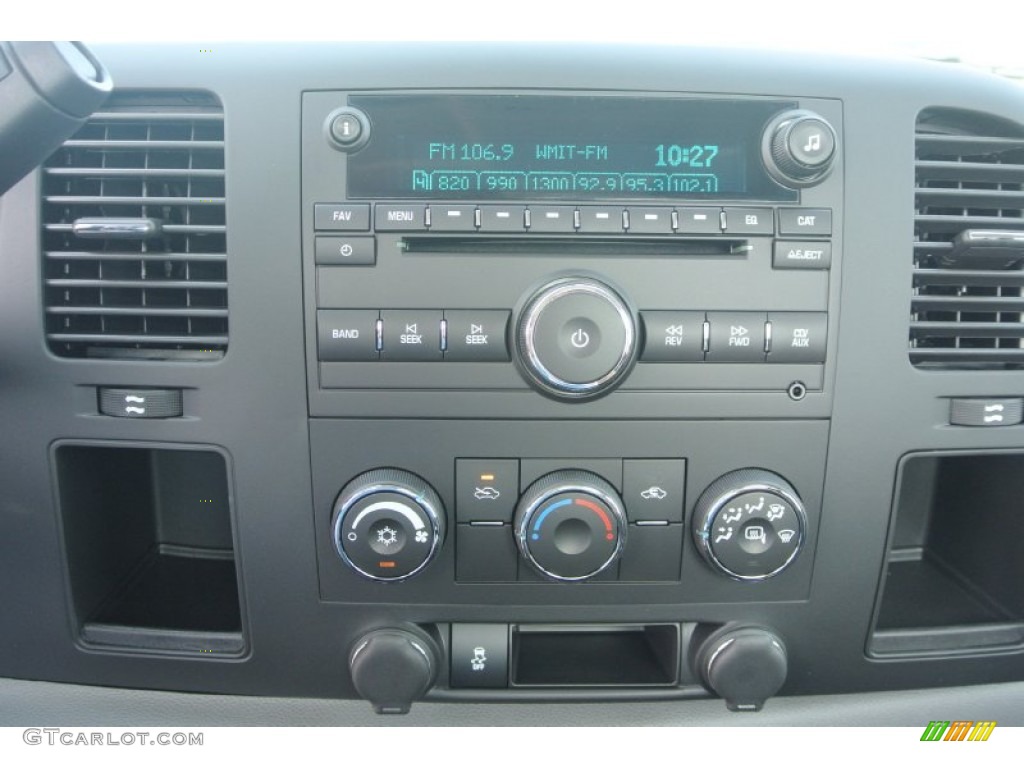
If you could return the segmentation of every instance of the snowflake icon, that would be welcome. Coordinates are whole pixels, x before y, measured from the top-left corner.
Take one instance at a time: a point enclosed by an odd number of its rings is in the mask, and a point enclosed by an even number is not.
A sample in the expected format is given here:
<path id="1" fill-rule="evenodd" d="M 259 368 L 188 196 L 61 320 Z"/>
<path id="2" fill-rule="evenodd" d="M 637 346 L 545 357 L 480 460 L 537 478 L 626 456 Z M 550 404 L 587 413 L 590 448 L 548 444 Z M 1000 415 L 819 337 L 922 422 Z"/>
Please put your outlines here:
<path id="1" fill-rule="evenodd" d="M 397 532 L 386 525 L 377 531 L 377 541 L 386 547 L 394 545 L 397 541 Z"/>

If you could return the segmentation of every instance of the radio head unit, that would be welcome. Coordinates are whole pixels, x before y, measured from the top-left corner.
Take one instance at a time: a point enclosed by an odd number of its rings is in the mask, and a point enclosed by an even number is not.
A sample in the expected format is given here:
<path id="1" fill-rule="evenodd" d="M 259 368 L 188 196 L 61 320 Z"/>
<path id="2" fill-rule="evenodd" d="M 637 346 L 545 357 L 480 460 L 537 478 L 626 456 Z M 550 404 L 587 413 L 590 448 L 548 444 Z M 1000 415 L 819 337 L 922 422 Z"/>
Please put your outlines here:
<path id="1" fill-rule="evenodd" d="M 576 416 L 656 416 L 666 395 L 692 393 L 694 415 L 708 414 L 698 400 L 710 393 L 737 392 L 753 395 L 740 413 L 785 414 L 799 400 L 806 416 L 827 417 L 830 311 L 838 293 L 842 214 L 842 106 L 834 100 L 653 93 L 422 92 L 309 92 L 303 99 L 303 212 L 311 414 L 318 415 L 452 416 L 466 418 L 559 416 L 570 405 Z"/>

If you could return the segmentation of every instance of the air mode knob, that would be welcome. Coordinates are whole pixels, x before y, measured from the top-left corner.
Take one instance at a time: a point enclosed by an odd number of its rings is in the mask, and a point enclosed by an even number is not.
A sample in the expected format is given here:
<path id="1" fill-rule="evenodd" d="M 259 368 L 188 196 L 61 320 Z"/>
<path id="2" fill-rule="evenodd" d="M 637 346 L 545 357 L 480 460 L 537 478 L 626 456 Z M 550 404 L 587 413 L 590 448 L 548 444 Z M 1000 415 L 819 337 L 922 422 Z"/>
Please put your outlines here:
<path id="1" fill-rule="evenodd" d="M 629 373 L 637 357 L 637 323 L 635 313 L 619 293 L 608 285 L 594 278 L 573 276 L 555 279 L 534 292 L 527 300 L 518 320 L 516 338 L 517 361 L 526 379 L 542 392 L 558 399 L 573 400 L 592 399 L 610 391 Z"/>
<path id="2" fill-rule="evenodd" d="M 836 155 L 837 139 L 833 128 L 823 117 L 807 110 L 791 110 L 778 116 L 766 127 L 762 149 L 763 158 L 768 171 L 779 183 L 791 188 L 797 188 L 811 186 L 823 180 L 831 170 Z"/>
<path id="3" fill-rule="evenodd" d="M 398 581 L 414 575 L 427 566 L 437 553 L 444 538 L 444 511 L 440 498 L 427 482 L 410 472 L 394 469 L 378 469 L 358 475 L 345 486 L 335 502 L 332 523 L 333 539 L 337 553 L 348 566 L 363 576 L 378 581 Z"/>
<path id="4" fill-rule="evenodd" d="M 793 562 L 801 550 L 806 533 L 807 519 L 803 504 L 795 489 L 782 477 L 763 469 L 744 469 L 728 473 L 717 480 L 706 489 L 696 504 L 693 519 L 694 540 L 701 554 L 714 568 L 735 579 L 743 581 L 760 581 L 780 573 Z"/>
<path id="5" fill-rule="evenodd" d="M 542 477 L 530 486 L 519 500 L 514 521 L 517 544 L 523 557 L 543 576 L 554 581 L 568 582 L 585 580 L 602 572 L 618 559 L 624 546 L 627 522 L 622 502 L 616 490 L 606 481 L 593 473 L 577 470 L 564 470 Z"/>

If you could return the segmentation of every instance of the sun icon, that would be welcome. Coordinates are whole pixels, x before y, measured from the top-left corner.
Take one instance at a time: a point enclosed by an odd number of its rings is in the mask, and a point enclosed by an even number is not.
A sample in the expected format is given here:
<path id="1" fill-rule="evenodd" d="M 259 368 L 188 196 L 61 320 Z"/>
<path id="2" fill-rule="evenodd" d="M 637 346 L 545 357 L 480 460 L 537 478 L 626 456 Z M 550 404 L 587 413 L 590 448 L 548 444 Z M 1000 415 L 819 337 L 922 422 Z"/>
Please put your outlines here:
<path id="1" fill-rule="evenodd" d="M 378 530 L 377 537 L 378 542 L 386 547 L 393 545 L 397 542 L 397 532 L 393 529 L 387 526 L 386 526 Z"/>

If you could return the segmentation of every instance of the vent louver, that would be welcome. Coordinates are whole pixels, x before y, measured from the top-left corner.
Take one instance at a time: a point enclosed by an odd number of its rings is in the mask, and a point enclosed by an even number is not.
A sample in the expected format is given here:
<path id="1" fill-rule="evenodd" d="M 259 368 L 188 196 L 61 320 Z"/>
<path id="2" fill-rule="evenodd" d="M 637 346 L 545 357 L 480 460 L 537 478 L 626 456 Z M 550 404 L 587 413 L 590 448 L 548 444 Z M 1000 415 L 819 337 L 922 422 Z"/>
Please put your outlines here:
<path id="1" fill-rule="evenodd" d="M 149 94 L 118 93 L 48 160 L 43 169 L 42 231 L 46 330 L 51 351 L 61 356 L 130 359 L 215 359 L 223 356 L 228 344 L 227 279 L 223 110 L 214 98 L 203 93 Z"/>
<path id="2" fill-rule="evenodd" d="M 1024 140 L 1023 126 L 978 113 L 950 110 L 927 110 L 918 119 L 916 143 L 915 229 L 913 287 L 910 333 L 910 359 L 921 367 L 999 369 L 1024 367 L 1024 295 Z"/>

